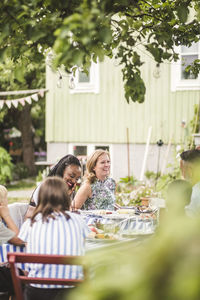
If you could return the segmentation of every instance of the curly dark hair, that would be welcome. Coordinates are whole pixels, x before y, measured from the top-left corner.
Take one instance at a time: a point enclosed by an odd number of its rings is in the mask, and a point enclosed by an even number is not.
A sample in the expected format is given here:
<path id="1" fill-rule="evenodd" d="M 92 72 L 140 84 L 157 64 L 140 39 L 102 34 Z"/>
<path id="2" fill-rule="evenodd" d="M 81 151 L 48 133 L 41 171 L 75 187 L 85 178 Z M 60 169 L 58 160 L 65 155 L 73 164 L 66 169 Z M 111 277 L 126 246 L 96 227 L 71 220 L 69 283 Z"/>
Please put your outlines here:
<path id="1" fill-rule="evenodd" d="M 80 167 L 81 167 L 81 164 L 78 158 L 73 155 L 69 154 L 59 160 L 57 164 L 51 169 L 48 175 L 48 177 L 52 176 L 56 176 L 63 177 L 63 174 L 67 166 L 68 167 L 70 165 L 76 165 Z"/>

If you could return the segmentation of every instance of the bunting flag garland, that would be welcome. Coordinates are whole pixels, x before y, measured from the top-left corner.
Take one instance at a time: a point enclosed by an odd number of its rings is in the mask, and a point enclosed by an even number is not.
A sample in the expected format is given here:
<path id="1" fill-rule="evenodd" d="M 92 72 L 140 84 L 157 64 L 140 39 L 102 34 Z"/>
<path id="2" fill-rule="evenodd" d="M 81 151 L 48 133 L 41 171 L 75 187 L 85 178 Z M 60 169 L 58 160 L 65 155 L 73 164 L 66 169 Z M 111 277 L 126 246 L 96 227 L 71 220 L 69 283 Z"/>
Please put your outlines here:
<path id="1" fill-rule="evenodd" d="M 33 100 L 37 102 L 38 100 L 38 94 L 33 94 L 31 97 Z"/>
<path id="2" fill-rule="evenodd" d="M 25 101 L 29 104 L 33 103 L 32 102 L 32 100 L 30 96 L 29 96 L 25 98 Z"/>
<path id="3" fill-rule="evenodd" d="M 6 104 L 9 109 L 12 107 L 13 107 L 17 108 L 19 103 L 20 104 L 23 106 L 27 103 L 26 102 L 31 105 L 33 100 L 37 102 L 39 99 L 39 97 L 44 97 L 45 92 L 47 92 L 47 90 L 45 89 L 40 89 L 42 90 L 37 90 L 37 93 L 32 94 L 25 97 L 16 99 L 8 100 L 1 100 L 0 98 L 0 110 L 2 109 L 5 104 Z M 9 95 L 9 93 L 14 95 L 14 92 L 0 92 L 0 94 Z M 16 94 L 20 94 L 20 91 L 16 91 Z M 21 91 L 24 93 L 28 93 L 28 91 Z M 31 93 L 31 90 L 30 91 Z"/>
<path id="4" fill-rule="evenodd" d="M 6 100 L 5 102 L 9 109 L 11 108 L 11 104 L 12 104 L 10 100 Z"/>

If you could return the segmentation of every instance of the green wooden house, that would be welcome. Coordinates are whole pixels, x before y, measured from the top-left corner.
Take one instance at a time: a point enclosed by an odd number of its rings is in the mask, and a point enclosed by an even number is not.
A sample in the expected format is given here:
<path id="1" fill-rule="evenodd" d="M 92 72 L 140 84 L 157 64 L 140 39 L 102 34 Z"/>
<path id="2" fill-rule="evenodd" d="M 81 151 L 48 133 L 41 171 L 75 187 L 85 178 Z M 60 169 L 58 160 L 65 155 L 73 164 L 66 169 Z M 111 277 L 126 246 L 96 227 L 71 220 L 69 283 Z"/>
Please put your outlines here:
<path id="1" fill-rule="evenodd" d="M 153 59 L 143 51 L 142 53 L 145 63 L 141 69 L 146 86 L 146 97 L 145 102 L 141 104 L 132 102 L 128 104 L 125 99 L 121 72 L 117 62 L 105 58 L 104 62 L 92 65 L 88 76 L 78 70 L 75 77 L 70 77 L 62 71 L 53 72 L 47 64 L 46 79 L 46 86 L 48 90 L 46 98 L 46 126 L 47 160 L 54 162 L 59 158 L 69 153 L 84 157 L 88 155 L 97 148 L 109 148 L 111 156 L 111 175 L 116 179 L 130 175 L 143 179 L 144 171 L 149 170 L 156 172 L 164 169 L 172 154 L 172 146 L 169 150 L 169 145 L 182 143 L 185 135 L 185 128 L 194 116 L 194 105 L 199 103 L 200 97 L 200 77 L 196 78 L 189 74 L 185 74 L 183 65 L 200 56 L 200 44 L 195 44 L 191 48 L 181 47 L 176 50 L 180 52 L 180 61 L 173 63 L 167 63 L 157 66 Z M 165 144 L 159 148 L 156 143 L 161 139 Z M 145 145 L 149 141 L 149 148 Z"/>

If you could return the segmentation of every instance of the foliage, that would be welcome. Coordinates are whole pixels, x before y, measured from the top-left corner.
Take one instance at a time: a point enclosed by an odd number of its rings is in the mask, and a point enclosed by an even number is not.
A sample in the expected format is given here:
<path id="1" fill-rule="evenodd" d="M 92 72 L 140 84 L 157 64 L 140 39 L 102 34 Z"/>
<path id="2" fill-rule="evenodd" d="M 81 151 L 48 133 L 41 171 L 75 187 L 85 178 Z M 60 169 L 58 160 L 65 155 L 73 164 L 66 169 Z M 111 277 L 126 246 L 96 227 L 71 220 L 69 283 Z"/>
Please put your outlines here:
<path id="1" fill-rule="evenodd" d="M 179 300 L 194 300 L 199 299 L 200 290 L 199 279 L 200 257 L 200 241 L 199 234 L 200 218 L 192 219 L 181 217 L 171 218 L 168 215 L 168 219 L 162 225 L 154 236 L 148 239 L 137 238 L 136 240 L 118 244 L 109 251 L 108 247 L 100 249 L 86 256 L 89 270 L 95 270 L 94 274 L 87 279 L 86 282 L 73 292 L 68 299 L 95 300 L 109 300 L 107 299 L 128 300 L 134 299 L 143 300 L 170 300 L 174 299 Z"/>
<path id="2" fill-rule="evenodd" d="M 128 177 L 120 178 L 119 183 L 123 183 L 130 184 L 134 185 L 137 181 L 136 177 L 135 179 L 134 176 L 126 176 Z"/>
<path id="3" fill-rule="evenodd" d="M 28 169 L 26 165 L 22 162 L 19 162 L 15 164 L 13 168 L 13 179 L 15 180 L 19 180 L 25 178 L 29 177 L 28 176 Z"/>
<path id="4" fill-rule="evenodd" d="M 11 180 L 12 178 L 12 171 L 13 165 L 11 161 L 11 157 L 7 151 L 4 148 L 0 147 L 0 182 L 1 184 L 5 184 Z"/>
<path id="5" fill-rule="evenodd" d="M 159 178 L 161 175 L 161 173 L 160 172 L 156 173 L 152 171 L 147 170 L 145 173 L 145 177 L 149 180 L 156 181 L 158 177 Z"/>
<path id="6" fill-rule="evenodd" d="M 147 185 L 145 185 L 138 182 L 139 183 L 135 184 L 130 190 L 130 186 L 124 185 L 121 189 L 121 191 L 116 193 L 116 201 L 119 205 L 124 206 L 131 206 L 140 205 L 141 203 L 141 199 L 142 197 L 146 197 L 155 196 L 154 186 L 152 185 L 145 184 Z"/>
<path id="7" fill-rule="evenodd" d="M 180 154 L 184 149 L 179 145 L 178 144 L 175 148 L 174 154 L 174 158 L 172 163 L 169 163 L 167 167 L 168 171 L 167 173 L 159 177 L 156 183 L 156 192 L 161 193 L 162 193 L 162 195 L 165 199 L 166 191 L 168 184 L 177 179 L 179 179 L 181 178 L 180 161 Z"/>
<path id="8" fill-rule="evenodd" d="M 39 170 L 38 174 L 36 178 L 36 182 L 40 182 L 46 178 L 49 172 L 48 168 L 43 168 L 43 170 Z"/>
<path id="9" fill-rule="evenodd" d="M 120 179 L 118 183 L 117 184 L 117 189 L 116 187 L 117 192 L 128 192 L 132 191 L 134 186 L 137 182 L 137 179 L 133 176 L 126 176 L 128 177 L 120 178 Z"/>
<path id="10" fill-rule="evenodd" d="M 33 155 L 34 151 L 33 138 L 33 134 L 40 137 L 40 144 L 36 145 L 36 149 L 40 147 L 45 148 L 45 126 L 44 122 L 45 106 L 45 102 L 43 98 L 37 103 L 33 102 L 30 109 L 29 103 L 22 107 L 20 103 L 17 109 L 13 107 L 9 109 L 5 106 L 1 109 L 0 127 L 1 133 L 6 128 L 16 127 L 22 134 L 21 138 L 16 139 L 12 141 L 13 145 L 11 148 L 15 150 L 15 142 L 20 141 L 16 147 L 23 150 L 26 149 L 23 153 L 23 161 L 27 166 L 31 175 L 35 166 L 31 162 L 35 163 Z M 41 61 L 34 61 L 32 55 L 32 51 L 30 50 L 26 52 L 26 56 L 24 60 L 20 57 L 14 61 L 13 59 L 7 58 L 2 62 L 0 64 L 0 70 L 1 74 L 0 81 L 0 89 L 4 91 L 17 90 L 24 90 L 44 87 L 45 79 L 45 64 L 43 55 Z M 7 150 L 10 148 L 9 141 L 5 139 L 3 135 L 1 135 L 0 142 Z M 24 65 L 23 69 L 19 73 L 18 67 Z M 31 153 L 27 151 L 31 148 Z M 25 159 L 25 155 L 30 157 Z M 11 96 L 10 97 L 14 98 L 17 96 Z M 23 98 L 23 95 L 19 96 Z M 29 147 L 27 150 L 27 144 Z"/>
<path id="11" fill-rule="evenodd" d="M 32 61 L 40 63 L 43 59 L 43 54 L 53 47 L 55 54 L 54 66 L 57 67 L 63 64 L 69 73 L 74 66 L 83 68 L 86 73 L 92 61 L 103 60 L 105 56 L 116 59 L 121 66 L 124 83 L 126 101 L 133 101 L 144 102 L 145 86 L 141 76 L 141 67 L 143 63 L 140 56 L 144 51 L 149 55 L 159 64 L 165 61 L 177 60 L 178 56 L 174 51 L 174 46 L 184 45 L 191 46 L 192 42 L 197 42 L 200 37 L 200 5 L 199 0 L 122 0 L 80 0 L 66 1 L 62 0 L 56 1 L 50 0 L 46 1 L 36 0 L 2 0 L 0 4 L 1 13 L 0 26 L 0 58 L 2 62 L 7 57 L 11 57 L 15 62 L 21 59 L 21 64 L 17 65 L 15 76 L 19 81 L 23 81 L 23 74 L 26 67 L 26 56 L 30 51 L 32 55 Z M 192 66 L 187 67 L 187 72 L 192 72 L 197 76 L 200 67 L 198 60 L 193 62 Z M 188 19 L 189 12 L 193 8 L 195 17 Z"/>
<path id="12" fill-rule="evenodd" d="M 191 45 L 192 41 L 199 41 L 200 26 L 196 16 L 191 22 L 187 22 L 190 7 L 194 6 L 198 12 L 199 6 L 199 1 L 183 1 L 177 0 L 159 1 L 136 1 L 126 0 L 122 1 L 106 0 L 102 1 L 82 1 L 82 3 L 75 13 L 64 20 L 62 27 L 55 32 L 57 39 L 54 45 L 54 50 L 58 54 L 55 61 L 57 66 L 62 63 L 67 67 L 67 71 L 75 66 L 81 67 L 83 63 L 87 72 L 91 57 L 96 62 L 98 57 L 101 62 L 105 55 L 116 59 L 122 67 L 122 72 L 124 83 L 125 95 L 127 102 L 131 101 L 144 102 L 145 86 L 141 76 L 141 72 L 140 68 L 143 63 L 140 56 L 141 51 L 147 51 L 155 60 L 159 64 L 166 60 L 177 60 L 178 56 L 174 51 L 174 45 Z M 188 67 L 187 72 L 193 71 L 198 75 L 199 65 L 198 61 L 195 61 L 191 68 Z"/>

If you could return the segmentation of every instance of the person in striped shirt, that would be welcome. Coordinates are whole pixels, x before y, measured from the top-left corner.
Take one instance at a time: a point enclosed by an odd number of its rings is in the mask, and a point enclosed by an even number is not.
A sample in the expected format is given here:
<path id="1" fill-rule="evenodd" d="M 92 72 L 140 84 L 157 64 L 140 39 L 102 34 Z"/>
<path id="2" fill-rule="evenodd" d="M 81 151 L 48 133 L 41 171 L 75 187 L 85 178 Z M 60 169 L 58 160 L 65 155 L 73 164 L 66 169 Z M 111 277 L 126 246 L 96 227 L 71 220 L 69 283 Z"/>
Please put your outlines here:
<path id="1" fill-rule="evenodd" d="M 18 237 L 27 243 L 27 253 L 38 254 L 74 255 L 85 255 L 85 239 L 90 231 L 81 216 L 69 211 L 70 207 L 70 197 L 67 191 L 67 187 L 62 178 L 56 177 L 48 177 L 41 185 L 38 197 L 38 204 L 31 218 L 27 219 L 22 226 Z M 34 264 L 35 265 L 29 264 L 29 277 L 39 277 L 66 278 L 77 279 L 83 276 L 81 266 L 48 265 Z M 32 284 L 25 287 L 25 300 L 39 299 L 48 300 L 54 299 L 63 292 L 63 286 L 56 285 Z M 64 290 L 68 292 L 72 289 L 66 286 Z"/>

